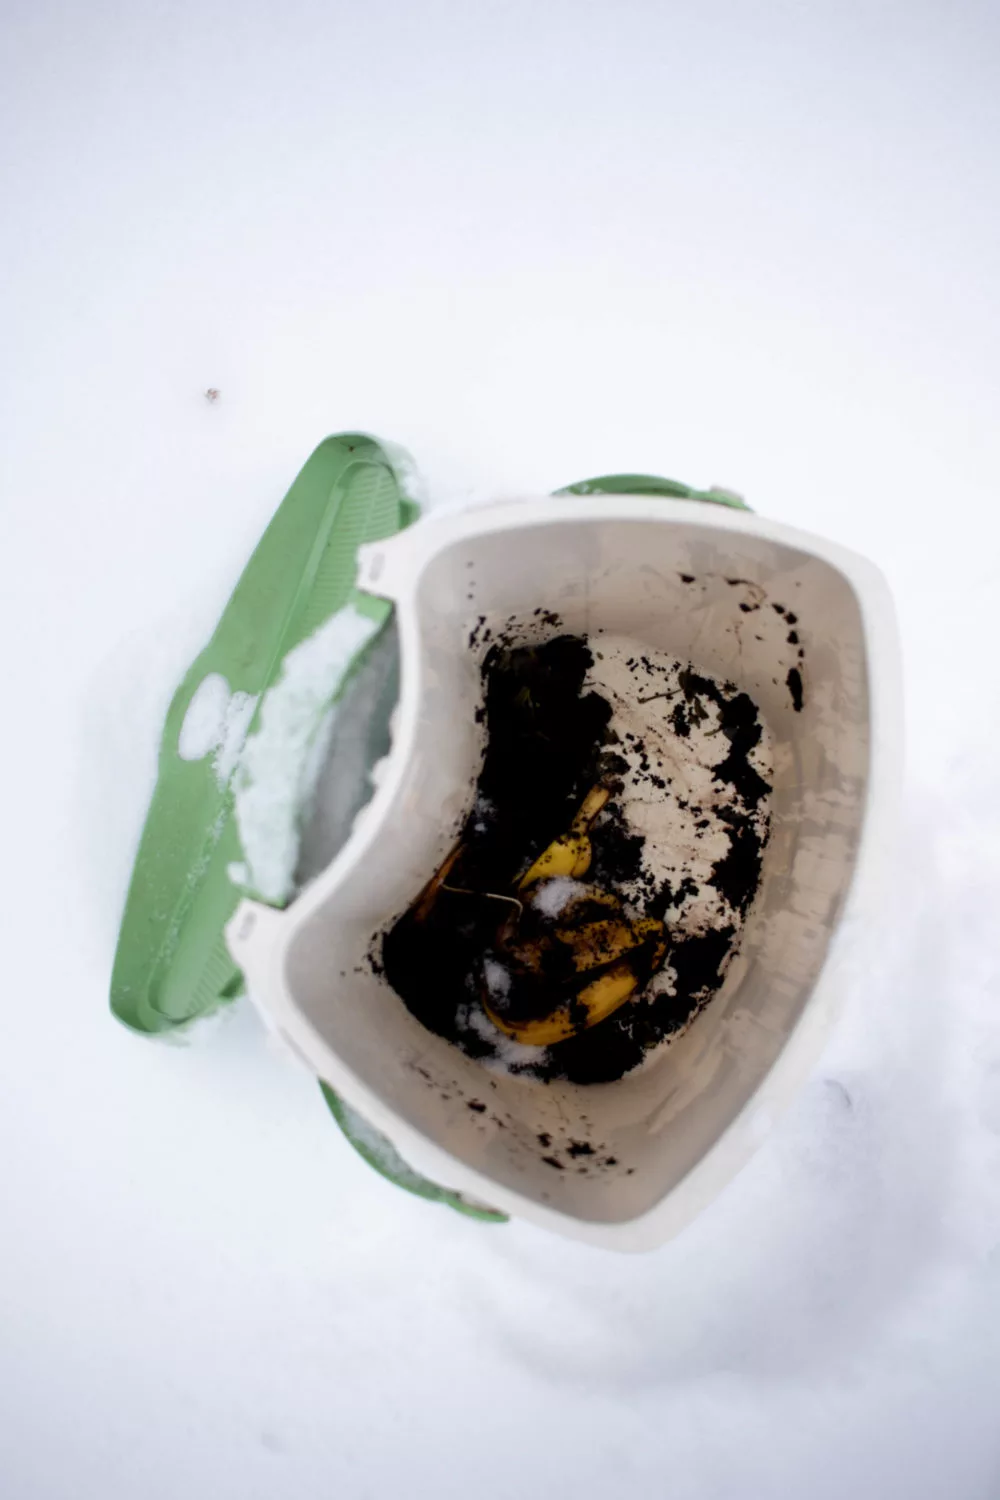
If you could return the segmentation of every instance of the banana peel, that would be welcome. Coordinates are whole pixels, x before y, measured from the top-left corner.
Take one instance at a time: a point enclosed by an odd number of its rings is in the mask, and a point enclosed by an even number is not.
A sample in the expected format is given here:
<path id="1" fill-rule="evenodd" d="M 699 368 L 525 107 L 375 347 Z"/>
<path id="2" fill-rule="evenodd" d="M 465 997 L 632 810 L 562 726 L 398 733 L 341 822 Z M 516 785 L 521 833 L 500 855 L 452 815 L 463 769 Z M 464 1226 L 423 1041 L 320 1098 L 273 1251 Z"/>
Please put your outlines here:
<path id="1" fill-rule="evenodd" d="M 617 913 L 622 912 L 622 902 L 616 895 L 596 885 L 579 883 L 577 889 L 572 892 L 561 908 L 559 914 L 561 919 L 565 920 L 581 909 L 596 906 L 605 907 Z M 544 882 L 538 884 L 536 895 L 541 895 Z"/>
<path id="2" fill-rule="evenodd" d="M 484 996 L 483 1005 L 488 1017 L 501 1032 L 526 1045 L 551 1047 L 605 1020 L 629 1000 L 644 981 L 661 966 L 668 945 L 664 924 L 655 918 L 629 919 L 618 896 L 595 885 L 581 885 L 561 910 L 558 924 L 531 937 L 519 932 L 508 914 L 497 933 L 497 953 L 509 960 L 525 981 L 544 993 L 547 971 L 563 977 L 551 981 L 560 1002 L 546 1015 L 515 1021 L 498 1013 Z M 588 793 L 565 835 L 551 842 L 514 887 L 519 893 L 530 891 L 529 901 L 549 880 L 560 877 L 579 879 L 589 869 L 593 855 L 588 831 L 610 797 L 609 789 L 598 784 Z M 442 890 L 453 889 L 446 883 L 465 846 L 456 844 L 413 904 L 413 916 L 420 922 L 429 916 Z M 482 892 L 509 903 L 522 912 L 517 898 Z M 582 977 L 587 979 L 579 990 L 573 990 Z"/>
<path id="3" fill-rule="evenodd" d="M 598 921 L 560 932 L 556 940 L 572 947 L 572 961 L 576 971 L 585 973 L 602 964 L 604 970 L 546 1016 L 515 1020 L 502 1016 L 484 999 L 484 1008 L 490 1021 L 506 1035 L 525 1045 L 551 1047 L 605 1020 L 629 1000 L 644 980 L 661 966 L 668 946 L 664 924 L 653 917 L 630 921 L 624 917 L 620 921 Z M 541 945 L 520 944 L 517 955 L 523 965 L 528 957 L 536 973 L 541 969 L 539 954 L 531 952 Z"/>
<path id="4" fill-rule="evenodd" d="M 623 918 L 618 920 L 602 919 L 585 924 L 577 928 L 559 928 L 556 932 L 556 939 L 571 949 L 573 966 L 579 971 L 605 967 L 621 958 L 630 951 L 664 935 L 663 924 L 654 918 L 645 918 L 631 922 Z"/>
<path id="5" fill-rule="evenodd" d="M 609 799 L 610 791 L 599 784 L 589 792 L 566 834 L 551 843 L 535 861 L 521 878 L 518 888 L 524 890 L 542 880 L 559 876 L 578 878 L 588 872 L 592 858 L 592 851 L 588 830 Z"/>
<path id="6" fill-rule="evenodd" d="M 487 1004 L 485 1008 L 489 1018 L 498 1029 L 522 1044 L 543 1047 L 553 1046 L 606 1019 L 631 997 L 639 983 L 639 977 L 627 961 L 614 965 L 582 989 L 572 1001 L 564 1004 L 547 1016 L 531 1020 L 513 1022 L 497 1015 Z"/>

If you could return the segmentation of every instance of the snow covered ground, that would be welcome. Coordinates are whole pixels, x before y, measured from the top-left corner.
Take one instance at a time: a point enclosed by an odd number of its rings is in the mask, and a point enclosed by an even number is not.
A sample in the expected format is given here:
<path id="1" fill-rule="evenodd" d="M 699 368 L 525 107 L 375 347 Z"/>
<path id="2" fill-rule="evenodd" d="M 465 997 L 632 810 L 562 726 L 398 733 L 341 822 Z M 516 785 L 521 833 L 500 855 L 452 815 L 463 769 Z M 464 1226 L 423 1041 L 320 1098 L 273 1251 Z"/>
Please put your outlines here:
<path id="1" fill-rule="evenodd" d="M 546 1 L 366 0 L 9 3 L 3 14 L 0 154 L 3 635 L 0 1130 L 0 1487 L 8 1500 L 297 1500 L 549 1496 L 554 1500 L 834 1500 L 990 1500 L 1000 1492 L 1000 1043 L 997 924 L 1000 830 L 995 576 L 1000 558 L 999 15 L 989 3 Z M 878 561 L 897 598 L 905 653 L 909 747 L 903 834 L 882 951 L 796 1107 L 725 1195 L 669 1247 L 635 1260 L 566 1245 L 525 1226 L 485 1227 L 389 1188 L 343 1143 L 311 1081 L 274 1057 L 246 1008 L 198 1048 L 146 1045 L 111 1022 L 105 999 L 116 928 L 170 689 L 209 631 L 250 548 L 305 457 L 325 433 L 355 426 L 398 440 L 414 453 L 436 503 L 463 503 L 628 468 L 734 487 L 766 514 L 829 535 Z"/>

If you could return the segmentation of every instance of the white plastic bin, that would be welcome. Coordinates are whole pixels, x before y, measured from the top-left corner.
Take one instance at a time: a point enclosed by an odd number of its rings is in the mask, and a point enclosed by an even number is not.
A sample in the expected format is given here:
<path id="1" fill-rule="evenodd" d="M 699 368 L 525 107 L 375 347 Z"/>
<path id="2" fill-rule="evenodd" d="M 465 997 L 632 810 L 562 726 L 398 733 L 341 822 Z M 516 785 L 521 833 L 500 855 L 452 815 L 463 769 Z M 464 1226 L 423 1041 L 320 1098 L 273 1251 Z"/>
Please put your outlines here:
<path id="1" fill-rule="evenodd" d="M 643 1249 L 663 1241 L 711 1199 L 754 1150 L 773 1117 L 804 1080 L 876 921 L 882 852 L 889 834 L 901 758 L 899 672 L 893 610 L 881 575 L 864 560 L 825 541 L 741 511 L 696 502 L 603 495 L 526 500 L 421 522 L 407 532 L 363 550 L 359 585 L 397 605 L 403 678 L 391 753 L 379 770 L 377 791 L 338 857 L 286 912 L 243 902 L 226 933 L 255 1003 L 305 1063 L 391 1140 L 411 1165 L 440 1183 L 572 1237 L 623 1249 Z M 467 644 L 476 622 L 529 621 L 540 605 L 559 614 L 562 631 L 627 634 L 737 684 L 753 696 L 771 732 L 775 758 L 772 824 L 759 891 L 722 988 L 684 1033 L 632 1074 L 606 1085 L 541 1084 L 491 1073 L 421 1026 L 368 962 L 374 937 L 407 907 L 452 844 L 469 804 L 482 750 L 476 723 L 482 653 Z M 583 1140 L 615 1165 L 596 1173 L 552 1170 L 551 1147 Z M 802 671 L 803 704 L 797 712 L 787 677 L 793 667 Z M 787 620 L 773 605 L 794 613 L 798 642 L 789 645 Z"/>

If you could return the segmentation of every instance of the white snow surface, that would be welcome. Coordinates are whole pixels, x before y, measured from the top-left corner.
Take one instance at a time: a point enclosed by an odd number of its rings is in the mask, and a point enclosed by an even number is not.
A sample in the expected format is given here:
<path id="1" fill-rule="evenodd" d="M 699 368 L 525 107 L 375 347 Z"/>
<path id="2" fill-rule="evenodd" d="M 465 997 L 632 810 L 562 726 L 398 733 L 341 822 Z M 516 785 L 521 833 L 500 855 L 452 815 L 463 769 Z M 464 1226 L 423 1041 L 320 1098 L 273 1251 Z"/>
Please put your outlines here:
<path id="1" fill-rule="evenodd" d="M 299 817 L 322 766 L 322 748 L 328 741 L 337 708 L 330 703 L 355 655 L 378 630 L 377 622 L 350 603 L 326 620 L 313 634 L 285 656 L 280 679 L 264 694 L 258 728 L 243 747 L 234 779 L 234 802 L 237 827 L 249 875 L 248 886 L 267 901 L 281 902 L 291 894 L 299 851 Z"/>
<path id="2" fill-rule="evenodd" d="M 482 1059 L 482 1065 L 487 1071 L 515 1074 L 520 1070 L 542 1063 L 547 1058 L 547 1049 L 519 1042 L 508 1036 L 493 1024 L 479 1003 L 473 1002 L 466 1007 L 461 1008 L 457 1017 L 459 1026 L 466 1028 L 491 1044 L 493 1055 Z"/>
<path id="3" fill-rule="evenodd" d="M 227 679 L 219 673 L 210 673 L 201 681 L 192 696 L 178 735 L 177 752 L 182 760 L 198 761 L 213 753 L 213 770 L 220 788 L 227 785 L 237 765 L 258 700 L 257 696 L 238 690 L 231 693 Z"/>
<path id="4" fill-rule="evenodd" d="M 69 6 L 42 0 L 3 12 L 0 175 L 3 186 L 2 547 L 4 857 L 0 869 L 5 1004 L 0 1069 L 0 1194 L 5 1222 L 0 1283 L 0 1487 L 6 1500 L 288 1500 L 501 1500 L 530 1491 L 555 1500 L 995 1500 L 1000 1490 L 1000 971 L 996 942 L 1000 789 L 994 574 L 998 549 L 1000 265 L 1000 14 L 988 4 L 580 4 L 274 5 Z M 835 538 L 885 569 L 900 610 L 908 725 L 902 835 L 879 945 L 798 1102 L 715 1204 L 660 1252 L 629 1259 L 558 1241 L 527 1225 L 483 1226 L 390 1187 L 345 1143 L 305 1070 L 277 1062 L 249 1005 L 204 1044 L 165 1048 L 128 1034 L 106 1012 L 111 956 L 168 704 L 294 474 L 326 432 L 360 427 L 401 440 L 415 455 L 435 502 L 455 506 L 628 469 L 737 488 L 761 514 Z"/>
<path id="5" fill-rule="evenodd" d="M 531 905 L 541 912 L 544 917 L 554 918 L 560 915 L 573 900 L 588 889 L 583 881 L 564 876 L 556 876 L 544 879 L 537 884 L 531 896 Z"/>
<path id="6" fill-rule="evenodd" d="M 178 737 L 177 750 L 181 760 L 198 761 L 218 749 L 224 738 L 226 716 L 230 701 L 230 691 L 227 679 L 219 673 L 210 673 L 201 681 L 191 697 Z"/>
<path id="7" fill-rule="evenodd" d="M 483 970 L 486 986 L 491 996 L 499 998 L 509 993 L 511 978 L 509 970 L 496 960 L 487 958 L 484 962 Z"/>

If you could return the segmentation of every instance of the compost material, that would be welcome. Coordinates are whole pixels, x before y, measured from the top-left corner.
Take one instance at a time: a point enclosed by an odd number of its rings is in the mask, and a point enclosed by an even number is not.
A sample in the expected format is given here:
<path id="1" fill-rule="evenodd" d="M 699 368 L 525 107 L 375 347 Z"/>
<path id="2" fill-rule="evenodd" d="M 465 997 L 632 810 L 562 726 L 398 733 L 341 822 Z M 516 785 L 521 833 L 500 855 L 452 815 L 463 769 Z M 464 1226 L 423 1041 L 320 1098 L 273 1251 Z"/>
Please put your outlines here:
<path id="1" fill-rule="evenodd" d="M 485 746 L 474 802 L 451 852 L 422 892 L 384 935 L 379 959 L 388 981 L 421 1023 L 488 1066 L 540 1079 L 564 1078 L 579 1083 L 611 1082 L 638 1066 L 653 1049 L 687 1025 L 720 986 L 758 884 L 769 822 L 770 764 L 766 736 L 756 706 L 748 694 L 661 653 L 643 651 L 627 638 L 562 635 L 534 645 L 496 642 L 482 663 Z M 585 828 L 586 868 L 576 879 L 558 863 L 575 829 Z M 560 1041 L 540 1047 L 523 1041 L 554 1010 L 562 1016 Z M 628 996 L 604 1020 L 586 997 L 622 994 Z M 632 976 L 614 991 L 614 974 Z M 609 943 L 605 953 L 596 944 L 595 933 Z"/>

